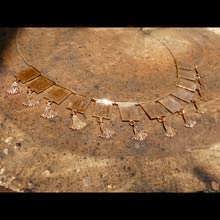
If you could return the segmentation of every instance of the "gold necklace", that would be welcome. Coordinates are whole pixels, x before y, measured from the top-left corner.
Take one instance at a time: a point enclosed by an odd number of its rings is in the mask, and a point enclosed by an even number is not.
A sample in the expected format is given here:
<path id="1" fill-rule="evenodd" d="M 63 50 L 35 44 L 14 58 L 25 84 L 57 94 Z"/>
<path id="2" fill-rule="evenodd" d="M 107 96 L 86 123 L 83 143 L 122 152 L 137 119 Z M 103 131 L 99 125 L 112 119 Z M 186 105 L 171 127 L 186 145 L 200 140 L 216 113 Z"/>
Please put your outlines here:
<path id="1" fill-rule="evenodd" d="M 47 102 L 45 110 L 41 115 L 44 118 L 51 119 L 57 116 L 57 112 L 53 110 L 52 106 L 62 104 L 66 99 L 69 101 L 66 109 L 71 110 L 72 123 L 70 128 L 74 130 L 79 130 L 86 127 L 87 123 L 79 118 L 77 114 L 85 114 L 88 109 L 92 107 L 92 117 L 96 118 L 98 124 L 101 132 L 100 137 L 108 139 L 112 138 L 115 132 L 103 125 L 106 120 L 111 120 L 111 115 L 113 106 L 116 105 L 120 114 L 121 121 L 126 122 L 131 126 L 134 134 L 133 139 L 139 141 L 143 141 L 147 138 L 148 131 L 138 129 L 137 122 L 140 122 L 140 115 L 137 108 L 140 107 L 147 117 L 151 120 L 156 120 L 162 124 L 166 136 L 173 137 L 176 132 L 167 122 L 166 118 L 173 114 L 177 114 L 183 119 L 185 127 L 192 128 L 196 123 L 195 121 L 187 119 L 184 109 L 186 105 L 192 103 L 194 106 L 197 112 L 200 112 L 196 100 L 196 95 L 201 96 L 201 86 L 200 75 L 197 66 L 193 66 L 192 68 L 179 67 L 171 50 L 162 42 L 161 43 L 166 47 L 173 58 L 177 75 L 176 88 L 168 94 L 163 96 L 156 100 L 149 102 L 138 102 L 134 101 L 130 102 L 126 101 L 122 102 L 109 100 L 104 98 L 97 98 L 85 96 L 63 87 L 45 76 L 35 67 L 27 62 L 20 50 L 16 39 L 16 48 L 18 53 L 28 68 L 20 72 L 15 75 L 16 79 L 12 84 L 8 91 L 11 96 L 19 93 L 19 82 L 28 86 L 27 95 L 28 101 L 24 105 L 28 107 L 32 107 L 40 103 L 32 98 L 33 93 L 38 94 L 42 93 Z"/>

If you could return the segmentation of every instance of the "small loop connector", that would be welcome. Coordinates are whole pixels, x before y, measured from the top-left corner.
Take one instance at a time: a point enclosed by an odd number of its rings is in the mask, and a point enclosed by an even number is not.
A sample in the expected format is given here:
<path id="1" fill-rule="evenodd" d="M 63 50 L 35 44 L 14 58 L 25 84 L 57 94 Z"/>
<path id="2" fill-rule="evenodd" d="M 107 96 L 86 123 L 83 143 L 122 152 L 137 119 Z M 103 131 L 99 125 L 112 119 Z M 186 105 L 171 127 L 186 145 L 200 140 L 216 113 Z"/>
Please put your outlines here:
<path id="1" fill-rule="evenodd" d="M 186 119 L 184 110 L 181 110 L 179 113 L 179 114 L 182 118 L 184 122 L 184 126 L 188 128 L 192 128 L 196 125 L 196 121 L 190 120 L 188 120 Z"/>
<path id="2" fill-rule="evenodd" d="M 23 105 L 29 107 L 33 107 L 39 104 L 39 100 L 34 100 L 33 97 L 33 93 L 29 88 L 27 91 L 27 101 L 22 103 Z"/>
<path id="3" fill-rule="evenodd" d="M 74 110 L 71 115 L 72 119 L 72 126 L 71 124 L 70 129 L 75 130 L 79 130 L 84 128 L 85 126 L 86 128 L 87 123 L 82 121 L 82 119 L 81 121 Z"/>
<path id="4" fill-rule="evenodd" d="M 19 82 L 14 81 L 11 85 L 9 89 L 7 91 L 8 94 L 11 95 L 15 95 L 20 93 L 21 91 L 20 87 L 18 83 Z"/>
<path id="5" fill-rule="evenodd" d="M 101 134 L 98 136 L 105 139 L 109 139 L 113 137 L 112 136 L 116 133 L 115 132 L 103 126 L 104 124 L 103 119 L 102 117 L 98 117 L 97 120 L 97 121 L 99 125 Z"/>
<path id="6" fill-rule="evenodd" d="M 166 136 L 171 138 L 175 136 L 176 134 L 175 130 L 171 127 L 172 126 L 167 125 L 166 121 L 166 117 L 161 117 L 157 119 L 158 121 L 158 122 L 162 123 L 162 125 L 164 129 L 165 133 Z"/>
<path id="7" fill-rule="evenodd" d="M 41 117 L 49 119 L 55 118 L 57 115 L 57 114 L 52 108 L 52 102 L 51 101 L 47 101 L 46 107 L 43 114 L 41 114 Z"/>

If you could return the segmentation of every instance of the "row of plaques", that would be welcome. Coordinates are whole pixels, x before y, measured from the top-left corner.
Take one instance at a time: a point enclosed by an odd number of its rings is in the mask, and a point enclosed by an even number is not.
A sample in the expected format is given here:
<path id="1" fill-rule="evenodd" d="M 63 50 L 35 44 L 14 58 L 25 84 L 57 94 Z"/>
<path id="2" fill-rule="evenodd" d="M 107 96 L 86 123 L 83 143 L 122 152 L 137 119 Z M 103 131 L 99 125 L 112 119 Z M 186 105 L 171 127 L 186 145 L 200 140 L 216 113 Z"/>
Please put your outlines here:
<path id="1" fill-rule="evenodd" d="M 121 119 L 123 122 L 127 122 L 132 126 L 134 133 L 134 138 L 137 140 L 143 140 L 147 137 L 146 131 L 141 131 L 137 132 L 136 123 L 142 119 L 138 110 L 138 105 L 143 110 L 150 120 L 156 120 L 162 123 L 164 129 L 167 136 L 172 137 L 176 134 L 170 126 L 166 124 L 166 117 L 172 114 L 179 114 L 183 119 L 186 127 L 194 127 L 195 122 L 187 120 L 184 114 L 184 108 L 187 103 L 193 103 L 197 111 L 198 107 L 195 100 L 197 91 L 200 96 L 200 90 L 201 86 L 200 77 L 196 68 L 189 69 L 183 68 L 179 68 L 179 77 L 176 83 L 176 89 L 168 95 L 153 102 L 142 103 L 120 102 L 112 102 L 108 100 L 102 99 L 97 100 L 89 97 L 80 95 L 58 85 L 54 82 L 41 74 L 38 70 L 33 67 L 27 69 L 16 74 L 16 83 L 21 83 L 27 85 L 29 91 L 39 94 L 43 92 L 43 97 L 49 101 L 43 116 L 46 118 L 52 118 L 53 114 L 47 112 L 51 110 L 51 104 L 54 103 L 59 105 L 67 99 L 67 103 L 66 108 L 72 111 L 72 116 L 73 124 L 70 128 L 77 130 L 84 128 L 87 124 L 81 121 L 77 115 L 79 113 L 83 115 L 90 106 L 92 109 L 92 116 L 97 118 L 97 120 L 100 126 L 101 133 L 100 137 L 111 138 L 114 132 L 111 132 L 103 126 L 104 120 L 111 120 L 112 108 L 113 105 L 117 105 L 120 113 Z"/>

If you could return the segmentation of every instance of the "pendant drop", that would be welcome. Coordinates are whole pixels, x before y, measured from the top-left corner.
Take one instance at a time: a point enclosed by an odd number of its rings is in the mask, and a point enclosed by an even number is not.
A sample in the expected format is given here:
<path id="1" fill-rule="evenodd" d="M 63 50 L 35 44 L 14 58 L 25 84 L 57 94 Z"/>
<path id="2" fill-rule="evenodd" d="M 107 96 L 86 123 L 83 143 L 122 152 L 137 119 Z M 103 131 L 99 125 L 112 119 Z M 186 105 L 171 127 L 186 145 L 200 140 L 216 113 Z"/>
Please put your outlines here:
<path id="1" fill-rule="evenodd" d="M 98 136 L 105 139 L 111 139 L 112 137 L 115 133 L 115 132 L 103 126 L 104 122 L 103 123 L 103 119 L 102 117 L 98 117 L 98 121 L 97 119 L 99 125 L 101 134 Z"/>
<path id="2" fill-rule="evenodd" d="M 18 82 L 17 83 L 16 81 L 12 83 L 10 87 L 7 91 L 8 94 L 10 95 L 14 95 L 19 94 L 21 90 L 20 89 Z"/>
<path id="3" fill-rule="evenodd" d="M 138 141 L 143 141 L 147 138 L 148 134 L 147 131 L 143 130 L 138 130 L 136 126 L 134 121 L 130 121 L 129 124 L 132 128 L 133 130 L 134 136 L 131 138 Z"/>
<path id="4" fill-rule="evenodd" d="M 78 118 L 77 114 L 74 112 L 72 112 L 72 126 L 71 124 L 70 129 L 77 130 L 83 129 L 87 124 Z"/>
<path id="5" fill-rule="evenodd" d="M 184 126 L 188 128 L 192 128 L 196 125 L 196 121 L 192 120 L 188 120 L 186 119 L 184 110 L 180 111 L 179 113 L 182 118 L 184 122 Z"/>
<path id="6" fill-rule="evenodd" d="M 27 101 L 22 103 L 23 105 L 29 107 L 33 107 L 39 104 L 39 100 L 34 100 L 33 96 L 33 92 L 29 89 L 27 91 Z"/>
<path id="7" fill-rule="evenodd" d="M 171 138 L 175 136 L 176 135 L 176 131 L 170 126 L 166 123 L 166 121 L 165 117 L 160 117 L 162 118 L 158 118 L 158 122 L 162 123 L 165 133 L 166 136 Z"/>
<path id="8" fill-rule="evenodd" d="M 43 113 L 42 115 L 41 113 L 41 117 L 49 119 L 55 118 L 57 115 L 57 113 L 53 110 L 51 106 L 52 106 L 52 102 L 51 101 L 47 101 L 46 107 Z"/>

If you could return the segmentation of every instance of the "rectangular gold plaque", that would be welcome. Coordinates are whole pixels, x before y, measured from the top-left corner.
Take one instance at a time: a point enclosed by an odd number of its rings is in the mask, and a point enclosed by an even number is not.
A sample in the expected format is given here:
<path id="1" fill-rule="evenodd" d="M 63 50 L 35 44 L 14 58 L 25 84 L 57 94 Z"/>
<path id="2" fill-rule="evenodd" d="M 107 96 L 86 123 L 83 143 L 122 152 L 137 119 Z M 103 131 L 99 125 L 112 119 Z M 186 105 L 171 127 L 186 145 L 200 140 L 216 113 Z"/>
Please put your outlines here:
<path id="1" fill-rule="evenodd" d="M 71 94 L 71 91 L 68 90 L 56 85 L 54 85 L 47 90 L 45 95 L 43 96 L 47 99 L 54 102 L 59 105 L 60 104 Z"/>
<path id="2" fill-rule="evenodd" d="M 44 91 L 53 85 L 54 85 L 54 82 L 50 80 L 43 76 L 39 76 L 38 78 L 32 81 L 28 84 L 28 88 L 29 88 L 33 91 L 37 93 L 37 94 L 42 92 Z"/>
<path id="3" fill-rule="evenodd" d="M 17 81 L 21 81 L 19 82 L 25 83 L 32 80 L 41 75 L 41 73 L 40 72 L 33 68 L 29 68 L 27 69 L 22 71 L 17 74 L 16 73 L 16 77 L 15 75 Z"/>
<path id="4" fill-rule="evenodd" d="M 166 116 L 170 114 L 161 104 L 153 102 L 149 102 L 151 103 L 147 103 L 141 104 L 141 106 L 146 114 L 148 115 L 151 120 L 159 118 L 163 116 Z"/>
<path id="5" fill-rule="evenodd" d="M 178 67 L 179 70 L 190 71 L 192 72 L 195 71 L 195 68 L 191 66 L 187 66 L 186 65 Z"/>
<path id="6" fill-rule="evenodd" d="M 192 92 L 184 89 L 182 88 L 176 88 L 175 92 L 172 93 L 172 95 L 186 102 L 190 103 L 194 98 L 195 93 Z"/>
<path id="7" fill-rule="evenodd" d="M 177 84 L 178 87 L 186 89 L 190 91 L 195 92 L 197 88 L 197 84 L 196 83 L 186 79 L 180 79 L 180 80 Z"/>
<path id="8" fill-rule="evenodd" d="M 161 104 L 169 111 L 172 113 L 174 113 L 178 112 L 183 109 L 184 106 L 180 103 L 182 102 L 176 98 L 172 96 L 169 95 L 157 101 Z"/>
<path id="9" fill-rule="evenodd" d="M 189 71 L 181 70 L 179 73 L 181 78 L 182 78 L 194 81 L 197 79 L 197 76 L 195 71 Z"/>
<path id="10" fill-rule="evenodd" d="M 136 104 L 132 104 L 125 102 L 120 102 L 116 104 L 118 105 L 121 118 L 121 120 L 125 122 L 134 121 L 140 121 L 140 116 Z"/>
<path id="11" fill-rule="evenodd" d="M 96 117 L 100 117 L 102 118 L 109 119 L 111 118 L 112 106 L 113 105 L 106 105 L 98 103 L 93 103 L 93 116 Z"/>
<path id="12" fill-rule="evenodd" d="M 68 102 L 67 109 L 81 113 L 84 113 L 88 107 L 91 101 L 89 97 L 86 97 L 78 95 L 72 94 L 74 95 L 72 95 L 68 98 Z"/>

